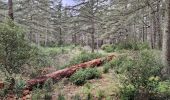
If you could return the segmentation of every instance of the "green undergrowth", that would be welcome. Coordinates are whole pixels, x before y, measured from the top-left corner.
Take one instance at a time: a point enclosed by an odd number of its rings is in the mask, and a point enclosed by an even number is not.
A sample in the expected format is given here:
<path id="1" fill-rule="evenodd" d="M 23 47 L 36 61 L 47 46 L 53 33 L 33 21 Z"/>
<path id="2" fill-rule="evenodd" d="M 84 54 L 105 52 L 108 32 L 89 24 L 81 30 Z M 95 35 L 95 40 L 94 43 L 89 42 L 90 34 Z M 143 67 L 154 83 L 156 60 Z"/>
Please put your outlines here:
<path id="1" fill-rule="evenodd" d="M 34 55 L 31 60 L 31 64 L 38 67 L 47 67 L 53 65 L 55 65 L 55 62 L 52 60 L 57 56 L 62 54 L 66 54 L 69 53 L 72 49 L 76 48 L 74 46 L 58 47 L 40 47 L 42 46 L 36 47 L 36 45 L 34 44 L 32 44 L 32 47 L 35 47 L 34 51 Z"/>
<path id="2" fill-rule="evenodd" d="M 73 74 L 70 78 L 70 81 L 76 85 L 82 85 L 86 83 L 87 81 L 88 80 L 96 78 L 100 78 L 101 74 L 96 68 L 90 68 L 86 69 L 82 69 Z"/>
<path id="3" fill-rule="evenodd" d="M 106 73 L 111 69 L 114 69 L 115 73 L 118 75 L 120 80 L 121 80 L 122 84 L 120 87 L 120 90 L 119 95 L 121 100 L 131 100 L 136 98 L 140 98 L 140 95 L 146 95 L 146 98 L 151 99 L 159 98 L 159 100 L 163 100 L 170 97 L 169 93 L 170 89 L 170 84 L 168 80 L 163 80 L 162 78 L 161 71 L 163 67 L 162 62 L 161 64 L 160 60 L 156 54 L 151 51 L 147 50 L 141 50 L 143 51 L 135 52 L 135 54 L 129 55 L 124 55 L 120 56 L 116 59 L 109 62 L 104 65 L 103 72 Z"/>
<path id="4" fill-rule="evenodd" d="M 145 43 L 134 41 L 126 41 L 122 42 L 113 44 L 105 44 L 100 48 L 103 50 L 107 52 L 113 52 L 123 50 L 139 50 L 150 49 L 149 45 L 147 44 L 149 43 Z"/>
<path id="5" fill-rule="evenodd" d="M 78 55 L 77 55 L 71 59 L 69 63 L 67 63 L 59 68 L 61 68 L 61 69 L 74 65 L 86 62 L 97 58 L 103 57 L 104 55 L 100 53 L 94 53 L 84 52 L 85 51 L 82 52 Z"/>

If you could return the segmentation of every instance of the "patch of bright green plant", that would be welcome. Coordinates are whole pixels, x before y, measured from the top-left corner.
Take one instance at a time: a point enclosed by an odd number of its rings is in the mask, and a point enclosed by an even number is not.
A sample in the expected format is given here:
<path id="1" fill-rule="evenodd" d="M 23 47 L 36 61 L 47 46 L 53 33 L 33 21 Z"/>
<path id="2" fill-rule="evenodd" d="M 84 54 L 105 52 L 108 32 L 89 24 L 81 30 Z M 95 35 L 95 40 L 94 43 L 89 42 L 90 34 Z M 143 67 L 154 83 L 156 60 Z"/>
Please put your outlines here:
<path id="1" fill-rule="evenodd" d="M 122 87 L 121 87 L 120 91 L 121 89 L 120 94 L 120 99 L 123 100 L 133 100 L 135 97 L 137 91 L 135 87 L 136 86 L 131 85 L 133 84 L 127 84 L 129 85 L 125 85 Z"/>
<path id="2" fill-rule="evenodd" d="M 82 84 L 86 83 L 86 81 L 91 79 L 98 78 L 102 75 L 101 74 L 96 68 L 90 68 L 86 69 L 82 69 L 73 74 L 70 78 L 70 81 L 74 83 L 76 85 L 84 85 Z"/>
<path id="3" fill-rule="evenodd" d="M 109 71 L 109 69 L 118 68 L 118 66 L 122 64 L 122 61 L 126 59 L 126 56 L 122 56 L 118 57 L 115 59 L 108 62 L 104 64 L 103 71 L 103 73 L 108 73 Z M 117 73 L 120 71 L 116 70 Z"/>

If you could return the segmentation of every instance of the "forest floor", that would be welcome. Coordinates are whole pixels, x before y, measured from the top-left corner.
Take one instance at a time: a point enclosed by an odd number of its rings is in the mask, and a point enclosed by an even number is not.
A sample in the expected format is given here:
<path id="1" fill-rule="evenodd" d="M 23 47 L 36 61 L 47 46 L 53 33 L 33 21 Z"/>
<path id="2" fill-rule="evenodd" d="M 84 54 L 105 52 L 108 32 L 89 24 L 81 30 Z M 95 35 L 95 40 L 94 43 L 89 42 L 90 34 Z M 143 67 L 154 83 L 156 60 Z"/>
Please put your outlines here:
<path id="1" fill-rule="evenodd" d="M 83 100 L 87 98 L 88 93 L 91 93 L 93 95 L 93 99 L 96 100 L 98 100 L 99 96 L 102 95 L 103 95 L 103 98 L 110 100 L 115 100 L 117 98 L 117 94 L 119 91 L 119 87 L 121 83 L 116 75 L 113 70 L 110 70 L 110 72 L 106 74 L 102 74 L 102 77 L 98 79 L 88 80 L 88 82 L 82 86 L 77 86 L 67 81 L 69 80 L 65 79 L 64 79 L 59 82 L 54 86 L 55 88 L 53 95 L 53 100 L 57 100 L 58 95 L 63 93 L 66 99 L 67 100 L 73 100 L 74 96 L 79 95 Z M 102 66 L 97 68 L 102 72 L 103 68 Z"/>
<path id="2" fill-rule="evenodd" d="M 58 100 L 58 95 L 63 94 L 66 100 L 75 100 L 74 97 L 76 96 L 80 96 L 82 100 L 86 100 L 87 97 L 89 93 L 93 96 L 93 100 L 98 100 L 98 98 L 102 96 L 103 99 L 101 100 L 117 100 L 118 96 L 117 93 L 119 93 L 119 88 L 121 85 L 121 83 L 118 76 L 114 72 L 114 70 L 110 70 L 108 73 L 104 74 L 103 71 L 103 66 L 100 66 L 97 68 L 102 74 L 101 78 L 97 79 L 88 80 L 87 83 L 81 86 L 77 86 L 70 82 L 68 78 L 65 78 L 55 84 L 54 85 L 54 90 L 52 93 L 52 100 Z M 70 61 L 75 55 L 79 55 L 81 52 L 82 51 L 86 51 L 90 52 L 90 49 L 88 48 L 76 48 L 70 49 L 72 48 L 66 48 L 65 50 L 69 51 L 68 52 L 63 54 L 60 54 L 60 53 L 53 57 L 53 62 L 56 62 L 58 66 L 62 65 Z M 47 52 L 56 51 L 58 52 L 61 51 L 55 48 L 45 48 L 47 49 L 42 48 L 43 50 L 43 51 Z M 105 55 L 114 54 L 112 53 L 107 53 L 102 50 L 99 50 L 95 52 L 98 52 Z M 43 95 L 45 94 L 44 90 L 39 89 L 38 92 Z M 31 95 L 28 95 L 28 98 L 32 97 L 34 93 L 34 91 L 33 90 Z M 124 54 L 122 53 L 113 53 L 117 56 L 120 54 Z M 27 81 L 27 77 L 23 79 Z M 54 68 L 58 69 L 57 67 Z M 36 91 L 35 92 L 36 94 Z"/>
<path id="3" fill-rule="evenodd" d="M 74 98 L 76 97 L 74 96 L 79 96 L 82 100 L 86 100 L 89 93 L 93 96 L 93 100 L 97 100 L 102 96 L 103 99 L 101 100 L 117 100 L 118 96 L 117 93 L 119 93 L 119 87 L 121 86 L 121 82 L 119 81 L 119 77 L 115 74 L 113 70 L 110 70 L 107 74 L 103 73 L 103 66 L 100 66 L 96 68 L 102 73 L 101 78 L 97 79 L 88 80 L 87 83 L 81 86 L 77 86 L 70 82 L 69 79 L 70 78 L 65 78 L 54 84 L 53 88 L 54 90 L 52 93 L 52 100 L 58 100 L 58 97 L 61 93 L 65 98 L 65 100 L 78 100 Z M 86 47 L 87 48 L 81 48 L 68 49 L 69 52 L 65 53 L 61 55 L 57 55 L 56 57 L 52 57 L 54 58 L 53 61 L 58 63 L 56 64 L 58 65 L 62 65 L 69 62 L 70 60 L 71 59 L 77 55 L 78 55 L 82 52 L 80 51 L 86 51 L 90 52 L 90 49 Z M 96 52 L 107 55 L 114 54 L 112 53 L 107 53 L 102 50 L 101 50 L 96 51 Z M 39 93 L 43 95 L 45 94 L 45 91 L 43 90 L 38 90 Z M 113 53 L 117 56 L 120 54 L 118 53 Z M 33 91 L 32 96 L 34 93 Z M 47 52 L 49 52 L 48 49 Z"/>

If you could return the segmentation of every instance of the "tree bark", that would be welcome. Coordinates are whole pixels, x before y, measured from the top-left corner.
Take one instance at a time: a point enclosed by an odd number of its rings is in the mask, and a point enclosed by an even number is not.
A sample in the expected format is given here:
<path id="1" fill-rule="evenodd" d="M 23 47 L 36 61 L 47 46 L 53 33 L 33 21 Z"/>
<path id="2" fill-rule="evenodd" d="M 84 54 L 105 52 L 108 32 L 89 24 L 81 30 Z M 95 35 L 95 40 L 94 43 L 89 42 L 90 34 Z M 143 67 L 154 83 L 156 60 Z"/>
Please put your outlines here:
<path id="1" fill-rule="evenodd" d="M 13 19 L 14 21 L 13 10 L 13 1 L 12 0 L 8 0 L 8 8 L 9 12 L 8 10 L 8 15 L 12 21 Z"/>
<path id="2" fill-rule="evenodd" d="M 27 89 L 31 90 L 33 87 L 34 86 L 38 85 L 39 84 L 43 84 L 47 79 L 51 78 L 54 80 L 52 81 L 57 81 L 65 77 L 69 77 L 77 71 L 77 70 L 86 68 L 98 66 L 102 64 L 106 61 L 108 61 L 112 60 L 115 56 L 113 53 L 112 55 L 102 58 L 92 60 L 92 61 L 87 62 L 76 65 L 60 70 L 57 71 L 49 74 L 47 74 L 43 76 L 28 80 L 27 83 Z"/>
<path id="3" fill-rule="evenodd" d="M 163 36 L 163 49 L 162 47 L 163 51 L 162 49 L 163 59 L 163 63 L 166 68 L 164 69 L 166 69 L 164 75 L 165 76 L 170 76 L 170 0 L 167 0 L 167 4 L 166 2 L 167 6 L 167 8 L 166 12 L 167 10 L 166 14 L 167 20 L 165 26 L 166 24 L 165 30 Z"/>
<path id="4" fill-rule="evenodd" d="M 91 36 L 92 42 L 91 47 L 92 45 L 92 54 L 94 52 L 95 46 L 95 39 L 94 35 L 95 31 L 94 27 L 94 23 L 92 23 L 92 31 Z"/>

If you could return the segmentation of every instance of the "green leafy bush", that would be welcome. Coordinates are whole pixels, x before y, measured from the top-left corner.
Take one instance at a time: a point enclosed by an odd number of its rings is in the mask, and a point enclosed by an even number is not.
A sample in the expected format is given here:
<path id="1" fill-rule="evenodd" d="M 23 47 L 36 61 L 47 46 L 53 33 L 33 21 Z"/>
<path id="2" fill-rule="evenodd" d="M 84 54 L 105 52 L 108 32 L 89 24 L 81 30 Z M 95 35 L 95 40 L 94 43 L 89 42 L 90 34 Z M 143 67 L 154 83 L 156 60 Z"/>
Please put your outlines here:
<path id="1" fill-rule="evenodd" d="M 78 71 L 70 77 L 70 81 L 77 85 L 81 85 L 85 83 L 86 83 L 86 76 L 84 71 L 83 70 L 79 70 L 81 71 Z"/>
<path id="2" fill-rule="evenodd" d="M 82 85 L 87 82 L 85 81 L 87 80 L 97 78 L 99 78 L 101 74 L 100 73 L 96 68 L 89 68 L 87 69 L 82 69 L 73 74 L 70 78 L 70 81 L 77 85 Z"/>
<path id="3" fill-rule="evenodd" d="M 30 64 L 34 66 L 36 66 L 37 70 L 38 69 L 41 67 L 45 67 L 53 65 L 52 64 L 51 58 L 52 59 L 49 54 L 50 53 L 46 52 L 42 49 L 40 48 L 42 47 L 38 48 L 36 46 L 32 45 L 35 49 L 34 50 L 34 56 L 30 57 L 32 58 Z"/>
<path id="4" fill-rule="evenodd" d="M 157 90 L 159 93 L 168 94 L 170 95 L 170 81 L 168 80 L 160 82 L 159 83 L 157 89 Z"/>
<path id="5" fill-rule="evenodd" d="M 147 92 L 150 93 L 155 93 L 155 90 L 158 85 L 159 81 L 160 81 L 158 77 L 161 75 L 162 64 L 158 61 L 152 53 L 151 51 L 144 50 L 132 57 L 124 57 L 117 59 L 121 61 L 116 61 L 115 59 L 115 65 L 117 65 L 118 66 L 114 66 L 115 71 L 119 74 L 124 74 L 126 78 L 124 80 L 124 85 L 125 89 L 121 92 L 122 94 L 120 95 L 127 97 L 125 96 L 134 98 L 132 97 L 130 92 L 124 91 L 128 89 L 126 89 L 127 84 L 131 84 L 138 92 L 139 93 L 140 93 L 141 87 Z M 129 96 L 128 95 L 128 94 L 129 92 Z"/>
<path id="6" fill-rule="evenodd" d="M 101 74 L 96 68 L 87 68 L 89 69 L 85 69 L 84 71 L 86 75 L 85 75 L 87 80 L 94 79 L 94 78 L 98 78 L 102 75 Z"/>
<path id="7" fill-rule="evenodd" d="M 125 86 L 121 87 L 120 92 L 120 99 L 123 100 L 134 100 L 137 90 L 136 90 L 135 86 L 134 86 L 131 84 L 127 85 L 123 85 Z"/>
<path id="8" fill-rule="evenodd" d="M 158 95 L 154 96 L 157 98 L 159 97 L 160 99 L 160 97 L 164 99 L 166 98 L 170 98 L 170 80 L 166 80 L 164 81 L 160 81 L 156 87 L 156 89 L 155 90 Z"/>
<path id="9" fill-rule="evenodd" d="M 11 21 L 6 22 L 8 23 L 0 23 L 0 55 L 0 65 L 1 71 L 2 69 L 6 76 L 7 77 L 12 77 L 12 74 L 17 74 L 22 71 L 22 67 L 21 66 L 29 62 L 31 55 L 33 51 L 33 50 L 26 39 L 25 38 L 25 34 L 24 30 L 13 22 Z"/>

